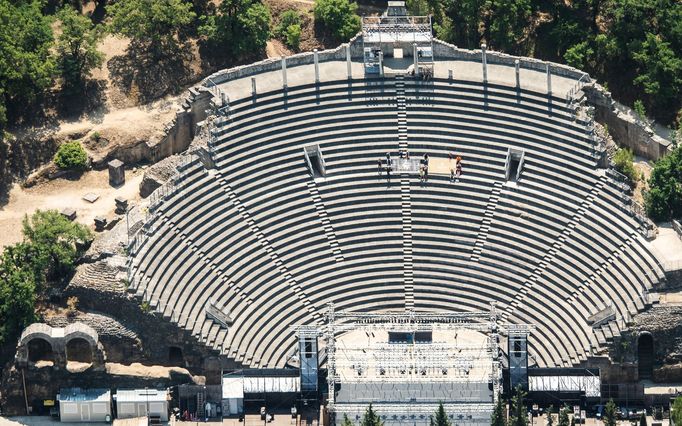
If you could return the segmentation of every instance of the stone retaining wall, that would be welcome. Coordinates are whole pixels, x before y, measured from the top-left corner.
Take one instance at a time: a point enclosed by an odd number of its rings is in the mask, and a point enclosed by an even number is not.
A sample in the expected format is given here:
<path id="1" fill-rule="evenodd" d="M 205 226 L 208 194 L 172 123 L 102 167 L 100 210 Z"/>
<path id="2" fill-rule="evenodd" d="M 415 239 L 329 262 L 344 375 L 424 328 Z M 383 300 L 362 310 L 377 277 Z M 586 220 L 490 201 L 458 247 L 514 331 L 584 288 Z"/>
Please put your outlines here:
<path id="1" fill-rule="evenodd" d="M 607 126 L 610 133 L 619 145 L 631 149 L 635 154 L 655 161 L 666 155 L 671 149 L 671 142 L 655 134 L 649 125 L 638 117 L 632 110 L 613 100 L 611 93 L 607 91 L 599 84 L 593 84 L 582 87 L 588 103 L 595 107 L 595 117 L 597 121 Z"/>

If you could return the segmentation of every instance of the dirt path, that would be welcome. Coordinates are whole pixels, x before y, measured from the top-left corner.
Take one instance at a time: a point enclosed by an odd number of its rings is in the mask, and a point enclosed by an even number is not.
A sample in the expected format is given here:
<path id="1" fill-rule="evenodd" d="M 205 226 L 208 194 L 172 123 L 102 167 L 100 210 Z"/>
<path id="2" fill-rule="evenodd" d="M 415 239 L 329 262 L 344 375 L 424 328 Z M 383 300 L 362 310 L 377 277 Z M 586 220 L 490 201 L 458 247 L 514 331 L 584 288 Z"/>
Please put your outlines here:
<path id="1" fill-rule="evenodd" d="M 108 171 L 91 171 L 86 173 L 77 181 L 58 179 L 32 188 L 24 189 L 18 184 L 14 185 L 9 195 L 9 202 L 4 206 L 0 207 L 0 249 L 7 245 L 22 241 L 21 222 L 26 214 L 30 214 L 37 210 L 55 209 L 59 211 L 67 207 L 75 208 L 77 215 L 77 221 L 94 229 L 94 217 L 103 216 L 111 220 L 114 216 L 115 205 L 114 198 L 120 196 L 127 198 L 131 203 L 139 200 L 139 185 L 142 180 L 143 171 L 139 169 L 136 171 L 126 170 L 126 183 L 123 187 L 117 188 L 111 187 L 108 182 Z M 92 204 L 81 198 L 89 192 L 99 195 L 99 199 Z"/>

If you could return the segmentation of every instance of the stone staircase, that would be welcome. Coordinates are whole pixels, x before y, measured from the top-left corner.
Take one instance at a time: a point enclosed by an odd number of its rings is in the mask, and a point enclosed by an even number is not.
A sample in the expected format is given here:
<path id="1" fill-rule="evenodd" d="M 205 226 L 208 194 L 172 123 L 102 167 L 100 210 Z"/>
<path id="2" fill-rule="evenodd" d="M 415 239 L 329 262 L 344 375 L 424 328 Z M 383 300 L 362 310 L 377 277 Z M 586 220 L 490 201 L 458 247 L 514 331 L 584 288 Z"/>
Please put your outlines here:
<path id="1" fill-rule="evenodd" d="M 499 196 L 501 192 L 502 186 L 502 182 L 494 182 L 493 186 L 479 230 L 470 259 L 471 261 L 478 262 L 484 245 L 487 239 L 487 235 L 499 200 Z"/>

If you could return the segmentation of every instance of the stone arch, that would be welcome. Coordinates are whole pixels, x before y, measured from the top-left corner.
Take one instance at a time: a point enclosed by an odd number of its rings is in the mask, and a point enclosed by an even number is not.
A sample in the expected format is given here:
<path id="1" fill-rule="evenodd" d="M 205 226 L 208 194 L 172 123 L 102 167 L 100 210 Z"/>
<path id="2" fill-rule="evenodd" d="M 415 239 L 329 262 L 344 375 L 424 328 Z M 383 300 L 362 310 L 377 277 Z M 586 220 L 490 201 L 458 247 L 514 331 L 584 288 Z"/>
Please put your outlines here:
<path id="1" fill-rule="evenodd" d="M 55 362 L 55 357 L 51 341 L 41 336 L 35 336 L 26 342 L 28 361 L 34 363 L 41 361 L 46 361 Z"/>
<path id="2" fill-rule="evenodd" d="M 65 344 L 68 344 L 70 340 L 78 338 L 85 340 L 93 349 L 97 347 L 98 339 L 98 335 L 96 331 L 91 327 L 81 323 L 74 323 L 69 325 L 64 328 L 64 334 Z"/>
<path id="3" fill-rule="evenodd" d="M 639 334 L 637 341 L 637 346 L 638 368 L 639 379 L 649 379 L 652 377 L 654 360 L 655 359 L 654 348 L 654 340 L 652 334 L 646 331 Z"/>
<path id="4" fill-rule="evenodd" d="M 87 363 L 93 363 L 93 350 L 95 350 L 91 343 L 82 337 L 77 336 L 67 340 L 65 347 L 66 352 L 65 354 L 67 362 L 72 361 Z"/>

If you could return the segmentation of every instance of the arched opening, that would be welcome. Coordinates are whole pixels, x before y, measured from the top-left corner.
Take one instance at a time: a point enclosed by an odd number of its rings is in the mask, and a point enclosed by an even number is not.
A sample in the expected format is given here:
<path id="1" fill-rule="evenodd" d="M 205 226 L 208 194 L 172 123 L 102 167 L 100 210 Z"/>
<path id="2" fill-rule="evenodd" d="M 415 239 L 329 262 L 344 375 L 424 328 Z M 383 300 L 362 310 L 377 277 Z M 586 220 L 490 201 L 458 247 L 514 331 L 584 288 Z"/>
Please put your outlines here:
<path id="1" fill-rule="evenodd" d="M 93 358 L 91 345 L 88 341 L 82 338 L 78 337 L 76 338 L 70 339 L 66 345 L 66 356 L 67 362 L 92 363 Z"/>
<path id="2" fill-rule="evenodd" d="M 54 356 L 52 347 L 50 343 L 46 340 L 42 338 L 34 338 L 29 341 L 27 345 L 28 349 L 28 357 L 29 361 L 33 363 L 44 362 L 49 362 L 54 363 Z"/>
<path id="3" fill-rule="evenodd" d="M 181 348 L 176 346 L 170 346 L 168 356 L 170 364 L 176 366 L 180 366 L 184 367 L 184 360 L 183 353 Z"/>
<path id="4" fill-rule="evenodd" d="M 645 332 L 639 335 L 637 344 L 638 362 L 638 367 L 639 379 L 650 379 L 652 376 L 654 360 L 654 344 L 652 334 Z"/>

